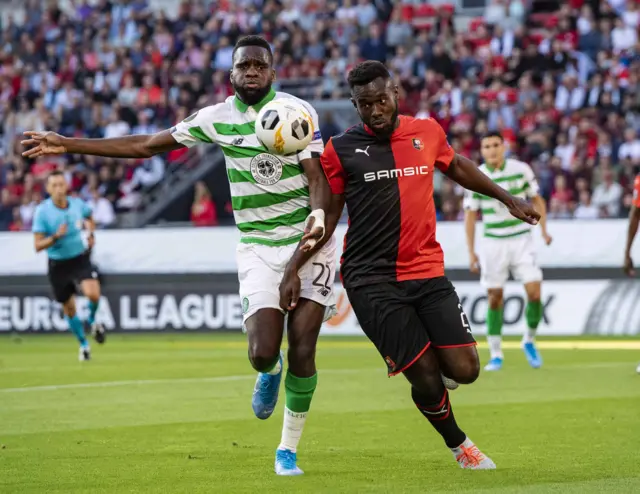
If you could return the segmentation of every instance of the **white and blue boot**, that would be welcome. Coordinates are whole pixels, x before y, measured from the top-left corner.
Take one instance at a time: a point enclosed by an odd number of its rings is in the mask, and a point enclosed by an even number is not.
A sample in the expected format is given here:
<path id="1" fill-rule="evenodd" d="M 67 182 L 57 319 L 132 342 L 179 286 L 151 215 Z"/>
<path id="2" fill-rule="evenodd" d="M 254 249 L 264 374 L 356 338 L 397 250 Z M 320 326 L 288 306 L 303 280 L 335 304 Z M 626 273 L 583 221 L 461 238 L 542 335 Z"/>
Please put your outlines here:
<path id="1" fill-rule="evenodd" d="M 522 343 L 522 348 L 524 352 L 526 358 L 530 366 L 535 369 L 540 368 L 542 364 L 542 360 L 534 342 L 532 341 L 526 341 Z"/>
<path id="2" fill-rule="evenodd" d="M 484 368 L 485 371 L 498 371 L 502 369 L 503 362 L 503 358 L 501 357 L 494 357 L 490 359 L 490 360 Z"/>
<path id="3" fill-rule="evenodd" d="M 259 373 L 254 388 L 252 402 L 252 406 L 255 416 L 262 420 L 269 418 L 272 414 L 275 408 L 278 399 L 279 389 L 283 371 L 283 355 L 281 351 L 277 366 L 279 366 L 279 370 L 278 374 Z"/>
<path id="4" fill-rule="evenodd" d="M 276 449 L 275 468 L 275 474 L 282 476 L 296 476 L 301 475 L 304 473 L 297 465 L 297 453 L 287 449 Z"/>
<path id="5" fill-rule="evenodd" d="M 79 361 L 89 361 L 91 358 L 91 352 L 89 344 L 85 342 L 85 343 L 80 346 L 79 351 Z"/>

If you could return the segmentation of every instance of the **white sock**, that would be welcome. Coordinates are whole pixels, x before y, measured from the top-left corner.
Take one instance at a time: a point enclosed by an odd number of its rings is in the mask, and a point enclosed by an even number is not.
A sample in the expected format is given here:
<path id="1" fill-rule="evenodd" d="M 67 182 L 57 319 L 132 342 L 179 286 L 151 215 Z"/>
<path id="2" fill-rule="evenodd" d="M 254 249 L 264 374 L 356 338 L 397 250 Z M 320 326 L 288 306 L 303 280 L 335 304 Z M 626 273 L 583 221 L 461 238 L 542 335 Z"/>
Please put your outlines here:
<path id="1" fill-rule="evenodd" d="M 530 329 L 529 327 L 523 336 L 522 342 L 525 343 L 531 343 L 535 341 L 536 331 L 535 329 Z"/>
<path id="2" fill-rule="evenodd" d="M 300 440 L 308 412 L 297 413 L 290 410 L 285 406 L 283 426 L 281 440 L 281 442 L 278 448 L 282 450 L 286 449 L 296 453 L 298 444 Z"/>
<path id="3" fill-rule="evenodd" d="M 278 360 L 276 364 L 273 369 L 267 372 L 267 374 L 272 375 L 276 375 L 280 373 L 282 368 L 280 361 L 280 358 L 278 358 Z"/>
<path id="4" fill-rule="evenodd" d="M 463 443 L 457 447 L 455 448 L 450 448 L 451 450 L 454 454 L 454 456 L 456 456 L 462 452 L 461 448 L 464 446 L 466 448 L 472 447 L 475 444 L 467 437 L 466 437 Z"/>
<path id="5" fill-rule="evenodd" d="M 501 344 L 502 340 L 501 336 L 489 335 L 487 339 L 489 345 L 491 358 L 503 358 L 503 353 L 501 348 Z"/>

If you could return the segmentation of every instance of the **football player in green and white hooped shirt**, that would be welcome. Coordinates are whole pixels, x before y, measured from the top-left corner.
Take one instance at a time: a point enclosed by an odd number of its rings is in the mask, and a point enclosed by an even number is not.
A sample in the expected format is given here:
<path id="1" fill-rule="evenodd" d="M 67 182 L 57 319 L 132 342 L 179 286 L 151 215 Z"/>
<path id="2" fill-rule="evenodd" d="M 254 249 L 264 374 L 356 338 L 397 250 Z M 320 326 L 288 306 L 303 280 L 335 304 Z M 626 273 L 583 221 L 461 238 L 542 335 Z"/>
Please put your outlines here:
<path id="1" fill-rule="evenodd" d="M 259 36 L 248 36 L 239 40 L 234 49 L 231 81 L 236 94 L 222 103 L 202 109 L 172 128 L 153 135 L 139 135 L 108 139 L 82 139 L 66 138 L 54 133 L 27 132 L 23 145 L 32 148 L 22 154 L 28 157 L 62 153 L 87 154 L 120 158 L 144 158 L 200 143 L 217 143 L 224 153 L 231 190 L 234 213 L 242 237 L 237 252 L 241 299 L 248 338 L 250 363 L 259 373 L 252 400 L 253 411 L 259 419 L 269 418 L 276 404 L 283 368 L 283 360 L 280 349 L 284 328 L 284 316 L 288 309 L 288 369 L 285 381 L 286 404 L 281 442 L 276 452 L 275 472 L 281 475 L 299 475 L 296 450 L 316 386 L 315 348 L 322 321 L 333 305 L 332 285 L 335 274 L 335 241 L 333 234 L 338 218 L 327 217 L 324 226 L 324 212 L 314 208 L 329 190 L 319 159 L 323 149 L 316 112 L 310 105 L 287 94 L 274 92 L 271 86 L 275 78 L 272 53 L 268 42 Z M 255 122 L 259 110 L 270 101 L 278 98 L 294 98 L 306 108 L 312 120 L 314 139 L 304 151 L 292 156 L 273 156 L 255 137 Z M 286 299 L 292 285 L 298 285 L 299 300 Z M 294 259 L 311 258 L 296 274 Z M 301 242 L 307 224 L 313 227 L 305 241 Z"/>
<path id="2" fill-rule="evenodd" d="M 501 370 L 503 362 L 501 339 L 503 320 L 503 288 L 511 272 L 514 278 L 523 283 L 528 299 L 525 312 L 528 329 L 523 337 L 522 346 L 529 364 L 534 368 L 540 368 L 542 361 L 535 344 L 536 330 L 542 318 L 541 288 L 542 272 L 536 261 L 532 231 L 532 226 L 513 218 L 504 206 L 496 200 L 467 191 L 464 201 L 465 213 L 465 224 L 471 271 L 481 273 L 481 283 L 488 292 L 488 309 L 487 318 L 488 340 L 491 358 L 485 369 L 489 371 Z M 539 194 L 539 188 L 533 172 L 528 164 L 511 158 L 505 159 L 505 148 L 503 136 L 496 132 L 485 134 L 481 141 L 481 151 L 484 161 L 480 168 L 484 173 L 516 197 L 529 198 L 541 216 L 540 224 L 544 241 L 548 246 L 552 240 L 547 231 L 545 201 Z M 478 211 L 481 211 L 484 234 L 480 259 L 475 253 L 475 227 Z"/>

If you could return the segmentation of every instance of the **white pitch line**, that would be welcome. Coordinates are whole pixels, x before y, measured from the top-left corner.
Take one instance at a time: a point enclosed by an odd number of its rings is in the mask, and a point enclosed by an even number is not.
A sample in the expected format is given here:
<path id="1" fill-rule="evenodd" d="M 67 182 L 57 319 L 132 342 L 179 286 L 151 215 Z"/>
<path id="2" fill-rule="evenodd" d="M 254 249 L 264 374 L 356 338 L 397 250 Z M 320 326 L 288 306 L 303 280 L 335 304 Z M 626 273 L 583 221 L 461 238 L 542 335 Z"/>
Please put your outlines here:
<path id="1" fill-rule="evenodd" d="M 222 382 L 248 379 L 256 376 L 242 375 L 225 376 L 202 378 L 168 379 L 146 380 L 110 381 L 105 382 L 83 383 L 79 383 L 59 385 L 33 386 L 29 387 L 9 388 L 0 389 L 0 392 L 5 393 L 30 392 L 33 391 L 53 391 L 69 389 L 96 388 L 114 387 L 136 385 L 162 384 L 200 382 Z"/>
<path id="2" fill-rule="evenodd" d="M 0 388 L 0 393 L 15 393 L 49 391 L 54 391 L 70 389 L 83 389 L 117 387 L 163 384 L 203 383 L 228 382 L 255 379 L 256 375 L 239 375 L 193 378 L 158 379 L 142 380 L 130 380 L 54 385 L 36 386 L 12 388 Z M 606 368 L 631 367 L 636 365 L 635 362 L 604 362 L 585 364 L 553 364 L 542 367 L 557 371 L 575 369 L 585 369 Z M 386 375 L 382 366 L 374 368 L 348 369 L 328 369 L 319 371 L 322 374 L 338 374 L 368 372 L 372 373 L 377 372 L 382 375 Z"/>
<path id="3" fill-rule="evenodd" d="M 158 379 L 150 380 L 131 380 L 68 384 L 58 385 L 33 386 L 13 388 L 0 388 L 0 393 L 16 393 L 27 392 L 54 391 L 70 389 L 99 388 L 162 384 L 206 383 L 207 382 L 225 382 L 256 379 L 256 374 L 251 375 L 239 375 L 193 378 Z M 321 370 L 321 374 L 370 372 L 381 368 L 374 369 L 370 368 L 364 369 L 333 369 Z"/>

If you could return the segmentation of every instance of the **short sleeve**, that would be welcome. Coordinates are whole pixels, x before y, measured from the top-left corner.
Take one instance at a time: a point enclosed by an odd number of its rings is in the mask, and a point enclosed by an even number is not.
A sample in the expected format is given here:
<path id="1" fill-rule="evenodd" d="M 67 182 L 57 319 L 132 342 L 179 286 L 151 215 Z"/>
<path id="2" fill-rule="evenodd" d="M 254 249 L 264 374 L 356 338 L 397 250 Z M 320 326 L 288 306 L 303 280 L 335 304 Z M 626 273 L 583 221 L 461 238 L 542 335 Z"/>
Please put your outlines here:
<path id="1" fill-rule="evenodd" d="M 525 182 L 526 194 L 528 198 L 532 198 L 537 197 L 540 193 L 540 188 L 536 178 L 533 171 L 529 165 L 525 165 L 524 172 Z"/>
<path id="2" fill-rule="evenodd" d="M 333 194 L 343 194 L 345 190 L 345 175 L 343 167 L 333 145 L 333 138 L 331 138 L 324 149 L 320 157 L 320 161 L 326 177 L 328 181 Z"/>
<path id="3" fill-rule="evenodd" d="M 481 204 L 480 206 L 480 201 L 477 194 L 469 190 L 465 190 L 463 202 L 463 207 L 465 210 L 476 211 L 480 210 Z"/>
<path id="4" fill-rule="evenodd" d="M 171 129 L 170 133 L 178 143 L 190 148 L 197 144 L 213 144 L 216 140 L 216 136 L 214 128 L 212 114 L 216 111 L 214 106 L 210 106 L 202 109 L 196 112 L 179 123 Z"/>
<path id="5" fill-rule="evenodd" d="M 32 233 L 38 233 L 47 234 L 47 227 L 43 208 L 40 206 L 36 208 L 32 225 Z"/>
<path id="6" fill-rule="evenodd" d="M 89 218 L 91 217 L 93 212 L 91 207 L 87 202 L 83 201 L 82 202 L 82 214 L 84 218 Z"/>
<path id="7" fill-rule="evenodd" d="M 640 208 L 640 175 L 637 175 L 634 182 L 633 192 L 633 196 L 632 203 L 634 207 Z"/>
<path id="8" fill-rule="evenodd" d="M 436 147 L 435 154 L 435 165 L 441 172 L 446 172 L 450 165 L 455 155 L 455 151 L 448 142 L 446 135 L 442 127 L 433 119 L 426 120 L 435 129 L 436 139 L 433 140 Z"/>
<path id="9" fill-rule="evenodd" d="M 311 118 L 313 135 L 312 140 L 306 148 L 298 154 L 298 158 L 300 161 L 311 158 L 314 154 L 321 155 L 324 149 L 324 145 L 320 130 L 318 115 L 314 108 L 308 104 L 302 104 L 308 110 L 310 118 Z"/>

